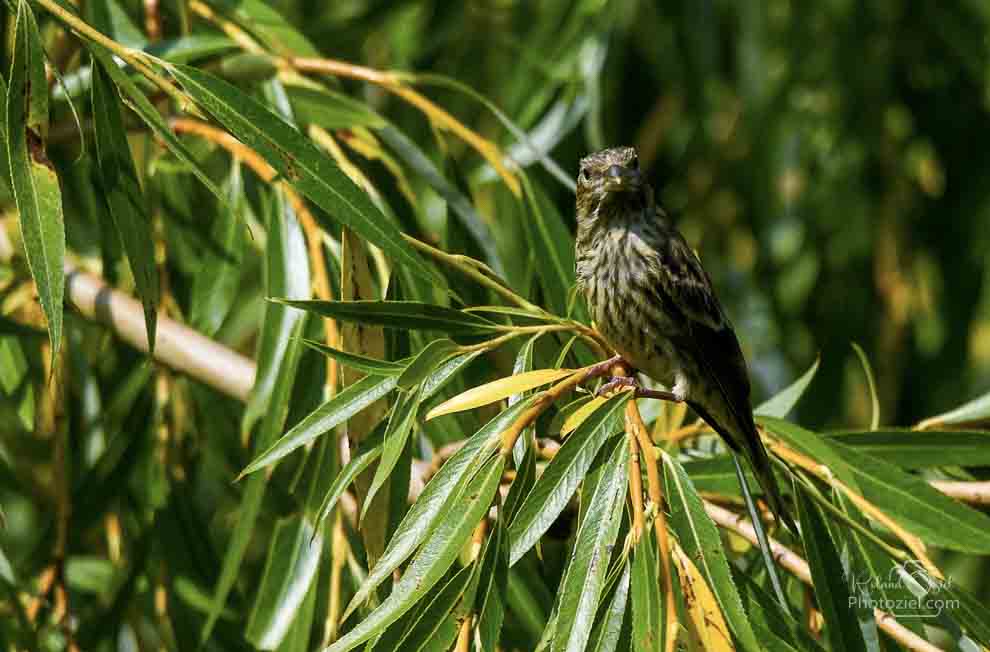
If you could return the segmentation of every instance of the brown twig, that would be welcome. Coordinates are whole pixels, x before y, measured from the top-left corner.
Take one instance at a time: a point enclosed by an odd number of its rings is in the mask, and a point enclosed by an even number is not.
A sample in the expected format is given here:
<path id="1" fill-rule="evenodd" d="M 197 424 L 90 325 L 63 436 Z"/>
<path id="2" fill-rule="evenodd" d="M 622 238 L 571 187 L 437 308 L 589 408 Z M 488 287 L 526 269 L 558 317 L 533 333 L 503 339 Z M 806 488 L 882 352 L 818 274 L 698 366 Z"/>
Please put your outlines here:
<path id="1" fill-rule="evenodd" d="M 990 481 L 952 481 L 934 480 L 929 482 L 933 487 L 948 496 L 967 503 L 971 503 L 977 505 L 990 505 Z"/>

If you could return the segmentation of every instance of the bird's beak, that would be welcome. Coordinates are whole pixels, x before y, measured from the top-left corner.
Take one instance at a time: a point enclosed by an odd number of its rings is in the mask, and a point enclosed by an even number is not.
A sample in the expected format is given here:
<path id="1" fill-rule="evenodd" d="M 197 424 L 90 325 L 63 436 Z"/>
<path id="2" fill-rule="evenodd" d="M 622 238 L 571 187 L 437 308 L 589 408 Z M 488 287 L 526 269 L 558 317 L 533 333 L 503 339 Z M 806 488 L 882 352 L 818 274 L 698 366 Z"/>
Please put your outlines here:
<path id="1" fill-rule="evenodd" d="M 621 165 L 616 164 L 608 168 L 606 175 L 605 190 L 610 193 L 615 192 L 620 192 L 624 193 L 633 192 L 639 192 L 642 188 L 642 176 L 639 170 L 631 169 Z"/>

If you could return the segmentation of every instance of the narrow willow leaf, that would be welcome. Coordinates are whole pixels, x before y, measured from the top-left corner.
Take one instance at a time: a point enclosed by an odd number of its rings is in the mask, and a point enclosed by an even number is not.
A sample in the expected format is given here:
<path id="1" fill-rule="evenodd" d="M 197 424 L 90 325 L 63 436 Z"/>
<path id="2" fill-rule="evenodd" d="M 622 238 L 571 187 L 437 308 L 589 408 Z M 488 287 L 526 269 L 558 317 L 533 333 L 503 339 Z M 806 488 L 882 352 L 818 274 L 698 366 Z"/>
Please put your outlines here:
<path id="1" fill-rule="evenodd" d="M 423 380 L 421 390 L 424 401 L 433 397 L 478 357 L 482 354 L 482 349 L 460 355 L 450 359 L 442 364 L 431 374 Z"/>
<path id="2" fill-rule="evenodd" d="M 753 627 L 759 638 L 769 649 L 790 652 L 795 649 L 810 652 L 824 652 L 824 649 L 802 623 L 797 622 L 791 615 L 783 611 L 779 602 L 759 585 L 753 577 L 734 568 L 733 571 Z"/>
<path id="3" fill-rule="evenodd" d="M 672 559 L 678 569 L 688 616 L 687 628 L 694 645 L 689 647 L 707 652 L 731 652 L 735 650 L 729 628 L 725 621 L 717 600 L 702 574 L 692 560 L 676 542 L 672 546 Z"/>
<path id="4" fill-rule="evenodd" d="M 429 537 L 386 599 L 366 618 L 332 645 L 326 648 L 327 652 L 345 652 L 352 649 L 381 632 L 429 592 L 453 563 L 480 520 L 488 510 L 499 484 L 504 466 L 504 457 L 498 456 L 483 467 L 459 495 L 458 509 L 449 511 Z"/>
<path id="5" fill-rule="evenodd" d="M 45 78 L 45 64 L 37 24 L 26 0 L 21 0 L 18 4 L 13 43 L 11 67 L 6 102 L 6 141 L 12 188 L 19 215 L 20 228 L 30 270 L 47 320 L 53 360 L 57 357 L 61 344 L 63 307 L 65 238 L 59 181 L 53 166 L 46 156 L 44 137 L 48 122 L 47 109 L 48 88 Z"/>
<path id="6" fill-rule="evenodd" d="M 426 420 L 449 414 L 468 410 L 493 403 L 519 393 L 553 382 L 574 374 L 574 370 L 543 369 L 506 377 L 470 389 L 456 396 L 433 408 L 426 416 Z"/>
<path id="7" fill-rule="evenodd" d="M 344 321 L 409 330 L 428 330 L 462 335 L 483 334 L 501 330 L 500 326 L 473 314 L 442 306 L 410 301 L 385 301 L 367 300 L 349 301 L 299 300 L 272 298 L 273 302 L 285 304 L 319 315 Z"/>
<path id="8" fill-rule="evenodd" d="M 439 339 L 431 342 L 416 355 L 399 377 L 397 383 L 400 389 L 408 391 L 417 385 L 437 368 L 443 362 L 454 355 L 458 350 L 458 345 L 449 339 Z"/>
<path id="9" fill-rule="evenodd" d="M 825 620 L 825 632 L 833 650 L 867 650 L 851 600 L 852 594 L 845 578 L 842 564 L 820 509 L 812 501 L 802 486 L 797 485 L 796 498 L 802 538 L 812 578 L 816 598 Z"/>
<path id="10" fill-rule="evenodd" d="M 525 198 L 532 215 L 530 219 L 524 219 L 530 248 L 540 253 L 536 258 L 540 282 L 552 313 L 559 315 L 567 315 L 569 290 L 575 282 L 574 241 L 556 208 L 543 191 L 531 180 L 524 176 Z M 580 310 L 574 317 L 580 321 L 586 319 L 585 311 Z"/>
<path id="11" fill-rule="evenodd" d="M 977 467 L 990 465 L 990 431 L 964 431 L 958 430 L 928 431 L 884 429 L 876 431 L 840 431 L 827 433 L 829 438 L 845 446 L 851 447 L 862 453 L 881 459 L 904 469 L 916 469 L 943 466 Z"/>
<path id="12" fill-rule="evenodd" d="M 466 441 L 462 447 L 447 461 L 427 484 L 417 500 L 410 508 L 392 536 L 384 553 L 371 570 L 346 609 L 340 621 L 346 621 L 349 614 L 367 599 L 375 589 L 427 539 L 449 512 L 462 509 L 459 505 L 455 508 L 455 499 L 480 460 L 484 459 L 496 449 L 500 435 L 533 401 L 527 400 L 502 412 Z"/>
<path id="13" fill-rule="evenodd" d="M 588 650 L 592 652 L 613 652 L 617 649 L 622 632 L 623 623 L 626 618 L 631 574 L 631 564 L 627 561 L 623 566 L 622 573 L 601 620 L 598 624 L 596 633 L 592 637 Z"/>
<path id="14" fill-rule="evenodd" d="M 928 430 L 947 425 L 984 423 L 990 419 L 990 392 L 945 413 L 924 420 L 915 427 L 920 430 Z"/>
<path id="15" fill-rule="evenodd" d="M 911 475 L 884 461 L 840 444 L 833 444 L 855 476 L 864 496 L 909 531 L 929 544 L 954 550 L 979 554 L 990 554 L 990 517 L 950 498 L 933 488 L 920 477 Z"/>
<path id="16" fill-rule="evenodd" d="M 510 552 L 510 565 L 514 565 L 539 539 L 553 523 L 566 506 L 574 492 L 584 478 L 604 441 L 619 428 L 616 417 L 624 408 L 629 399 L 628 393 L 622 392 L 610 398 L 569 437 L 550 462 L 520 507 L 509 528 Z"/>
<path id="17" fill-rule="evenodd" d="M 93 68 L 92 83 L 92 103 L 97 159 L 97 167 L 102 193 L 127 256 L 134 278 L 136 288 L 144 309 L 145 324 L 150 353 L 154 351 L 159 293 L 159 284 L 153 232 L 130 149 L 119 105 L 120 101 L 108 74 L 98 62 Z"/>
<path id="18" fill-rule="evenodd" d="M 667 501 L 671 511 L 671 524 L 685 553 L 694 561 L 711 590 L 733 634 L 743 649 L 758 652 L 761 648 L 752 629 L 733 580 L 717 528 L 705 511 L 704 505 L 683 467 L 671 456 L 662 454 Z"/>
<path id="19" fill-rule="evenodd" d="M 870 429 L 875 430 L 879 427 L 880 413 L 880 408 L 876 385 L 872 368 L 864 350 L 856 342 L 850 342 L 851 345 L 858 357 L 862 365 L 867 382 L 871 403 L 871 422 Z"/>
<path id="20" fill-rule="evenodd" d="M 608 399 L 604 396 L 596 396 L 584 402 L 567 417 L 561 426 L 559 434 L 563 437 L 569 434 L 575 430 Z"/>
<path id="21" fill-rule="evenodd" d="M 632 629 L 633 649 L 649 652 L 659 652 L 665 649 L 664 642 L 664 601 L 661 592 L 661 583 L 655 536 L 644 535 L 633 549 L 631 565 Z"/>
<path id="22" fill-rule="evenodd" d="M 434 280 L 434 275 L 412 248 L 406 243 L 398 229 L 332 160 L 293 127 L 265 106 L 226 82 L 189 66 L 169 65 L 168 69 L 199 104 L 239 139 L 262 155 L 288 182 L 337 220 L 383 250 L 397 262 L 428 281 Z"/>
<path id="23" fill-rule="evenodd" d="M 330 515 L 340 497 L 357 476 L 381 456 L 383 449 L 382 445 L 384 428 L 378 429 L 378 435 L 373 433 L 361 443 L 361 452 L 355 455 L 341 468 L 330 487 L 327 491 L 318 509 L 315 521 L 319 525 Z"/>
<path id="24" fill-rule="evenodd" d="M 791 412 L 806 390 L 816 375 L 820 362 L 819 356 L 810 368 L 800 377 L 791 384 L 770 398 L 754 409 L 754 414 L 780 418 L 784 418 Z"/>
<path id="25" fill-rule="evenodd" d="M 183 162 L 214 196 L 222 202 L 226 201 L 226 197 L 188 149 L 169 127 L 158 111 L 147 97 L 130 78 L 116 63 L 110 52 L 94 42 L 89 42 L 85 45 L 94 59 L 104 71 L 108 73 L 116 86 L 124 102 L 155 134 L 178 159 Z"/>
<path id="26" fill-rule="evenodd" d="M 406 652 L 420 652 L 428 642 L 439 634 L 441 638 L 446 638 L 441 632 L 448 617 L 461 600 L 474 575 L 475 565 L 471 564 L 462 568 L 431 598 L 427 597 L 420 604 L 427 603 L 420 609 L 414 609 L 391 625 L 387 629 L 377 640 L 370 652 L 392 652 L 399 650 Z M 449 650 L 449 645 L 440 649 Z M 456 636 L 456 627 L 452 633 Z"/>
<path id="27" fill-rule="evenodd" d="M 389 477 L 405 449 L 409 436 L 412 431 L 420 401 L 419 391 L 402 393 L 396 402 L 392 410 L 385 433 L 381 457 L 371 484 L 364 499 L 360 520 L 364 519 L 368 506 L 372 504 L 373 499 Z"/>
<path id="28" fill-rule="evenodd" d="M 623 515 L 623 507 L 628 479 L 627 468 L 629 449 L 623 437 L 616 437 L 614 447 L 609 454 L 600 471 L 601 476 L 590 497 L 590 501 L 580 527 L 561 587 L 558 610 L 557 629 L 551 647 L 552 652 L 579 652 L 584 650 L 589 639 L 602 592 L 612 551 Z"/>
<path id="29" fill-rule="evenodd" d="M 260 584 L 257 589 L 254 604 L 245 628 L 245 638 L 260 650 L 273 650 L 279 647 L 303 604 L 317 571 L 323 546 L 322 538 L 304 517 L 296 516 L 277 522 L 269 548 Z"/>
<path id="30" fill-rule="evenodd" d="M 395 388 L 396 381 L 395 377 L 368 376 L 363 379 L 347 387 L 303 419 L 251 462 L 240 474 L 239 478 L 268 466 L 281 459 L 298 448 L 307 444 L 336 426 L 346 421 L 376 401 L 386 396 Z"/>
<path id="31" fill-rule="evenodd" d="M 209 613 L 200 633 L 200 645 L 204 644 L 209 639 L 217 620 L 226 604 L 227 597 L 237 578 L 260 511 L 267 481 L 266 474 L 256 474 L 249 479 L 244 488 L 238 511 L 238 517 L 224 556 L 219 578 L 215 587 Z M 266 411 L 255 441 L 254 450 L 260 450 L 269 445 L 283 428 L 289 410 L 293 387 L 302 347 L 298 339 L 305 325 L 305 318 L 295 320 L 290 331 L 286 334 L 285 355 L 277 364 L 270 409 Z"/>
<path id="32" fill-rule="evenodd" d="M 533 349 L 537 340 L 542 336 L 540 332 L 526 340 L 517 353 L 512 370 L 513 375 L 519 375 L 532 370 Z M 517 439 L 513 446 L 513 460 L 517 468 L 522 461 L 535 428 L 531 425 Z M 508 397 L 508 404 L 512 405 L 524 398 L 525 393 L 521 392 Z"/>
<path id="33" fill-rule="evenodd" d="M 499 640 L 507 607 L 508 561 L 507 539 L 501 516 L 495 523 L 495 528 L 488 540 L 480 569 L 479 587 L 476 598 L 477 630 L 482 650 L 494 650 Z"/>
<path id="34" fill-rule="evenodd" d="M 772 417 L 758 416 L 756 420 L 776 436 L 780 438 L 790 447 L 802 453 L 819 463 L 828 467 L 833 474 L 854 490 L 858 490 L 857 478 L 852 472 L 837 449 L 837 445 L 831 440 L 816 433 L 786 421 Z"/>
<path id="35" fill-rule="evenodd" d="M 342 364 L 364 373 L 379 376 L 398 376 L 407 368 L 405 363 L 376 359 L 336 349 L 314 340 L 304 339 L 303 343 L 310 348 L 336 360 Z"/>
<path id="36" fill-rule="evenodd" d="M 244 207 L 244 186 L 240 161 L 235 159 L 231 165 L 231 172 L 223 188 L 229 201 L 218 206 L 210 232 L 210 240 L 202 255 L 200 268 L 193 280 L 191 295 L 190 323 L 194 328 L 211 337 L 217 333 L 234 304 L 240 280 L 244 246 L 244 226 L 239 216 Z"/>
<path id="37" fill-rule="evenodd" d="M 311 291 L 309 264 L 305 239 L 293 206 L 281 189 L 275 188 L 272 199 L 265 207 L 269 209 L 266 251 L 266 293 L 285 296 L 308 297 Z M 268 303 L 265 307 L 265 315 L 258 346 L 256 379 L 242 419 L 242 431 L 250 431 L 254 423 L 268 411 L 278 367 L 288 345 L 288 338 L 297 320 L 303 318 L 303 313 L 281 305 Z"/>

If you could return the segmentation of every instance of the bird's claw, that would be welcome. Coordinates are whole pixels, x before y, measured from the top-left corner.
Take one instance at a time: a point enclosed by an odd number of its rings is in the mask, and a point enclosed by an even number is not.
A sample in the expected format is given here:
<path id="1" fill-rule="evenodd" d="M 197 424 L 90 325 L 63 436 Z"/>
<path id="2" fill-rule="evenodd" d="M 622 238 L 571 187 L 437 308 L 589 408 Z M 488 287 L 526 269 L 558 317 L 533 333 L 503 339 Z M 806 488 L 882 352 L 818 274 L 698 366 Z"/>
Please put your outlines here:
<path id="1" fill-rule="evenodd" d="M 611 377 L 609 381 L 603 384 L 596 392 L 596 396 L 599 397 L 606 395 L 618 389 L 629 387 L 633 387 L 638 391 L 643 390 L 638 381 L 631 377 L 625 376 Z"/>

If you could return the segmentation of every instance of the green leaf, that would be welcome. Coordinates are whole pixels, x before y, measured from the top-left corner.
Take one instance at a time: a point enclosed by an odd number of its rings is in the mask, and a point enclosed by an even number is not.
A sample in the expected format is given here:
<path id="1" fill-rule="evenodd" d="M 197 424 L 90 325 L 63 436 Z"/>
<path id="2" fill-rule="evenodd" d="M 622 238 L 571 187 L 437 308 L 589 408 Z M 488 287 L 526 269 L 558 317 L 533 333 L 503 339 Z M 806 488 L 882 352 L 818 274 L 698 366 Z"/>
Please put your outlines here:
<path id="1" fill-rule="evenodd" d="M 917 425 L 918 429 L 924 430 L 931 429 L 946 425 L 973 424 L 979 424 L 990 420 L 990 392 L 945 413 L 926 419 Z"/>
<path id="2" fill-rule="evenodd" d="M 349 386 L 304 418 L 252 461 L 240 474 L 239 478 L 270 465 L 303 446 L 359 413 L 373 403 L 389 394 L 396 387 L 396 377 L 368 376 Z"/>
<path id="3" fill-rule="evenodd" d="M 979 554 L 990 554 L 990 517 L 950 498 L 933 488 L 921 478 L 907 473 L 884 461 L 840 444 L 834 444 L 856 478 L 864 497 L 881 509 L 906 529 L 929 544 L 954 550 Z"/>
<path id="4" fill-rule="evenodd" d="M 219 7 L 262 41 L 267 48 L 285 56 L 320 57 L 319 50 L 279 12 L 269 3 L 262 0 L 213 0 L 211 4 Z"/>
<path id="5" fill-rule="evenodd" d="M 435 280 L 434 275 L 417 254 L 404 240 L 395 224 L 384 215 L 364 192 L 357 187 L 333 161 L 291 125 L 260 103 L 228 83 L 194 68 L 173 64 L 167 67 L 199 104 L 239 139 L 262 155 L 273 168 L 304 195 L 337 220 L 381 249 L 399 263 L 427 281 Z M 323 227 L 333 233 L 328 223 Z"/>
<path id="6" fill-rule="evenodd" d="M 455 560 L 460 550 L 469 539 L 475 527 L 488 510 L 499 484 L 504 466 L 504 457 L 499 456 L 487 463 L 457 495 L 458 509 L 448 512 L 427 540 L 386 599 L 366 618 L 328 648 L 326 652 L 346 652 L 381 632 L 421 599 L 439 581 Z"/>
<path id="7" fill-rule="evenodd" d="M 754 409 L 754 414 L 779 418 L 783 419 L 791 412 L 814 378 L 820 364 L 820 357 L 817 357 L 812 366 L 800 377 L 791 384 Z"/>
<path id="8" fill-rule="evenodd" d="M 660 578 L 656 539 L 652 530 L 648 530 L 632 550 L 631 573 L 632 633 L 634 649 L 646 652 L 659 652 L 664 649 L 664 601 L 661 591 L 662 582 Z"/>
<path id="9" fill-rule="evenodd" d="M 11 185 L 19 214 L 20 229 L 28 262 L 48 324 L 48 331 L 52 347 L 52 360 L 56 358 L 61 345 L 63 307 L 65 238 L 59 181 L 55 171 L 45 152 L 44 134 L 47 129 L 47 105 L 48 89 L 45 77 L 45 65 L 40 38 L 35 20 L 26 0 L 21 0 L 18 5 L 12 52 L 12 60 L 6 102 L 6 139 L 11 178 Z"/>
<path id="10" fill-rule="evenodd" d="M 364 519 L 368 506 L 371 505 L 374 497 L 388 479 L 405 449 L 409 436 L 412 431 L 420 401 L 419 391 L 401 393 L 392 410 L 385 433 L 381 458 L 377 467 L 371 484 L 363 503 L 360 520 Z"/>
<path id="11" fill-rule="evenodd" d="M 416 355 L 399 377 L 397 383 L 400 389 L 408 391 L 417 385 L 435 370 L 437 366 L 452 356 L 459 348 L 457 344 L 448 339 L 439 339 L 431 342 Z"/>
<path id="12" fill-rule="evenodd" d="M 612 451 L 603 448 L 601 458 L 608 452 L 608 459 L 594 472 L 600 476 L 593 492 L 583 491 L 582 502 L 588 501 L 587 510 L 579 528 L 571 557 L 561 585 L 556 632 L 551 647 L 551 652 L 579 652 L 584 650 L 589 639 L 603 589 L 610 558 L 622 518 L 628 478 L 627 469 L 629 450 L 624 437 L 620 436 L 611 441 Z"/>
<path id="13" fill-rule="evenodd" d="M 509 572 L 507 539 L 501 513 L 489 538 L 482 559 L 476 609 L 478 634 L 482 650 L 495 650 L 504 622 L 507 603 L 507 588 Z"/>
<path id="14" fill-rule="evenodd" d="M 543 288 L 545 299 L 550 306 L 551 312 L 558 315 L 567 315 L 569 290 L 575 284 L 575 269 L 574 240 L 553 203 L 547 197 L 534 181 L 523 175 L 526 200 L 532 215 L 524 220 L 529 246 L 537 253 L 536 260 L 540 283 Z M 579 320 L 584 320 L 587 316 L 581 309 L 574 317 Z"/>
<path id="15" fill-rule="evenodd" d="M 353 456 L 340 470 L 325 495 L 318 509 L 315 521 L 318 526 L 328 517 L 348 486 L 368 467 L 381 456 L 383 448 L 384 421 L 368 437 L 361 442 L 359 453 Z"/>
<path id="16" fill-rule="evenodd" d="M 475 565 L 471 564 L 462 568 L 454 574 L 432 599 L 428 597 L 420 603 L 421 608 L 411 610 L 390 626 L 377 640 L 371 652 L 392 652 L 399 650 L 406 652 L 420 652 L 428 642 L 436 636 L 446 623 L 447 618 L 459 603 L 474 575 Z M 453 627 L 453 633 L 456 637 L 457 630 Z M 441 649 L 450 649 L 448 645 Z"/>
<path id="17" fill-rule="evenodd" d="M 865 352 L 857 343 L 851 341 L 851 345 L 859 359 L 863 368 L 866 377 L 871 403 L 871 422 L 870 429 L 875 430 L 879 427 L 880 411 L 879 401 L 873 371 Z"/>
<path id="18" fill-rule="evenodd" d="M 460 449 L 447 461 L 427 484 L 417 500 L 410 508 L 397 528 L 384 552 L 352 599 L 341 620 L 346 620 L 348 615 L 369 597 L 374 590 L 428 538 L 436 527 L 448 516 L 450 511 L 460 511 L 459 504 L 454 510 L 455 499 L 477 465 L 477 460 L 485 458 L 496 449 L 501 434 L 533 401 L 527 400 L 505 410 L 468 439 Z"/>
<path id="19" fill-rule="evenodd" d="M 240 280 L 244 246 L 244 224 L 238 217 L 244 208 L 244 187 L 240 161 L 234 160 L 224 189 L 228 199 L 227 203 L 219 205 L 210 232 L 210 240 L 202 255 L 200 268 L 192 283 L 190 318 L 190 325 L 211 337 L 217 333 L 234 304 Z"/>
<path id="20" fill-rule="evenodd" d="M 460 355 L 450 359 L 442 364 L 433 373 L 423 380 L 421 390 L 423 402 L 433 397 L 459 373 L 465 369 L 474 359 L 481 355 L 485 351 L 479 350 Z"/>
<path id="21" fill-rule="evenodd" d="M 170 152 L 186 165 L 189 169 L 204 185 L 210 192 L 222 202 L 226 200 L 225 195 L 198 162 L 194 156 L 169 127 L 158 111 L 147 97 L 121 68 L 116 63 L 110 52 L 94 42 L 87 42 L 86 46 L 94 60 L 111 78 L 116 85 L 124 103 L 145 123 L 166 146 Z"/>
<path id="22" fill-rule="evenodd" d="M 98 170 L 102 193 L 127 256 L 135 281 L 137 292 L 143 304 L 146 329 L 150 352 L 154 352 L 159 290 L 158 271 L 155 257 L 154 236 L 132 156 L 119 106 L 119 98 L 109 76 L 97 62 L 93 67 L 92 84 L 92 102 Z"/>
<path id="23" fill-rule="evenodd" d="M 555 455 L 520 507 L 509 528 L 510 552 L 510 566 L 515 564 L 539 539 L 553 523 L 566 506 L 574 492 L 584 478 L 604 441 L 617 430 L 616 417 L 630 399 L 626 393 L 620 393 L 612 397 L 597 410 L 568 438 Z"/>
<path id="24" fill-rule="evenodd" d="M 254 604 L 245 628 L 245 638 L 260 650 L 275 650 L 282 642 L 302 605 L 317 572 L 324 541 L 315 531 L 312 524 L 302 517 L 294 516 L 276 523 L 260 584 L 257 588 Z"/>
<path id="25" fill-rule="evenodd" d="M 259 514 L 267 482 L 266 474 L 255 474 L 245 485 L 240 504 L 236 524 L 227 546 L 219 578 L 216 585 L 209 613 L 200 633 L 200 644 L 205 643 L 209 639 L 217 619 L 224 609 L 227 597 L 237 577 Z M 305 318 L 295 320 L 292 330 L 285 334 L 285 356 L 279 360 L 273 389 L 271 408 L 267 410 L 256 437 L 254 449 L 259 450 L 269 445 L 282 429 L 289 410 L 293 386 L 302 347 L 299 343 L 299 337 L 305 325 Z"/>
<path id="26" fill-rule="evenodd" d="M 294 300 L 273 297 L 271 301 L 295 307 L 319 315 L 345 321 L 409 330 L 428 330 L 460 335 L 484 334 L 497 331 L 503 328 L 481 317 L 452 308 L 412 301 L 388 301 L 368 300 L 348 301 Z"/>
<path id="27" fill-rule="evenodd" d="M 764 416 L 758 416 L 755 420 L 776 436 L 782 439 L 787 445 L 820 463 L 825 465 L 840 479 L 851 488 L 858 490 L 856 477 L 851 471 L 833 441 L 816 433 L 780 419 Z"/>
<path id="28" fill-rule="evenodd" d="M 615 652 L 618 646 L 627 612 L 631 572 L 631 565 L 628 561 L 622 565 L 622 572 L 614 591 L 602 617 L 598 624 L 587 649 L 591 652 Z"/>
<path id="29" fill-rule="evenodd" d="M 275 188 L 271 201 L 265 207 L 269 209 L 268 222 L 268 240 L 265 249 L 267 293 L 294 296 L 310 296 L 310 274 L 305 238 L 291 203 L 280 189 Z M 305 314 L 282 305 L 266 303 L 264 319 L 258 345 L 256 378 L 242 419 L 244 432 L 250 431 L 255 421 L 267 412 L 274 387 L 278 366 L 289 344 L 289 337 L 296 322 Z"/>
<path id="30" fill-rule="evenodd" d="M 371 358 L 357 354 L 339 350 L 314 340 L 304 339 L 303 343 L 310 348 L 336 360 L 344 365 L 371 375 L 382 376 L 399 376 L 405 369 L 407 365 L 403 363 Z"/>
<path id="31" fill-rule="evenodd" d="M 953 430 L 937 431 L 922 431 L 902 429 L 885 429 L 877 431 L 842 431 L 826 433 L 832 440 L 905 469 L 916 469 L 943 466 L 977 467 L 990 465 L 990 431 L 957 431 Z"/>
<path id="32" fill-rule="evenodd" d="M 801 485 L 797 485 L 796 499 L 803 543 L 811 573 L 816 598 L 825 620 L 825 632 L 832 650 L 854 651 L 867 649 L 851 600 L 852 594 L 844 575 L 844 570 L 823 515 Z"/>
<path id="33" fill-rule="evenodd" d="M 671 513 L 671 525 L 684 552 L 690 557 L 704 577 L 718 602 L 719 607 L 733 634 L 743 649 L 758 652 L 761 648 L 752 629 L 733 580 L 717 528 L 705 511 L 704 505 L 683 467 L 671 456 L 663 454 L 663 460 L 666 494 Z"/>

